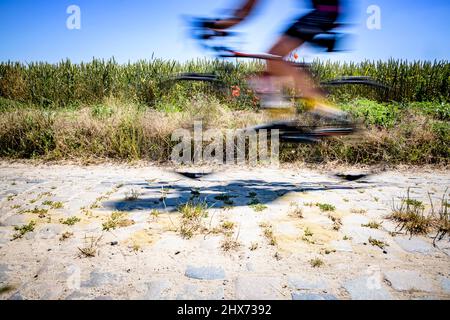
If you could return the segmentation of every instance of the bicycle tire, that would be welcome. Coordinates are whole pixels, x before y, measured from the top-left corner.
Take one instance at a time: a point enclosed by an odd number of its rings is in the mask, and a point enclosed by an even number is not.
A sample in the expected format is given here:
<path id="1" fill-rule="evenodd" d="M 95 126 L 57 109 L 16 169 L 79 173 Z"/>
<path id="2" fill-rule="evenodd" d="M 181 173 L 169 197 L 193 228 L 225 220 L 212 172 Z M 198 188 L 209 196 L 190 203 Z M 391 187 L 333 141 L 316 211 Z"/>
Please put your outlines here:
<path id="1" fill-rule="evenodd" d="M 333 86 L 354 85 L 364 85 L 382 89 L 389 90 L 389 87 L 374 79 L 370 77 L 356 76 L 345 76 L 347 77 L 343 77 L 325 81 L 323 81 L 319 84 L 322 86 Z"/>

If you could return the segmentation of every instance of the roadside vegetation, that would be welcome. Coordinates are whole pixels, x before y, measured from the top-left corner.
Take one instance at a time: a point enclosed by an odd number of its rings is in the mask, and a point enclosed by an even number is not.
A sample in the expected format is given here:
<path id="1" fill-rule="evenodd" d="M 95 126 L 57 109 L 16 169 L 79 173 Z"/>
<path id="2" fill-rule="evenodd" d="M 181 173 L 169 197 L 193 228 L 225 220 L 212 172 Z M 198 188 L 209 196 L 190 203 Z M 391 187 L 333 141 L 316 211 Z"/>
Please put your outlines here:
<path id="1" fill-rule="evenodd" d="M 256 62 L 234 63 L 204 60 L 180 63 L 155 59 L 120 66 L 114 60 L 106 61 L 95 60 L 90 63 L 76 64 L 65 61 L 58 64 L 34 63 L 28 64 L 0 63 L 0 158 L 35 158 L 47 160 L 78 159 L 86 160 L 99 159 L 167 161 L 176 142 L 171 142 L 171 133 L 178 128 L 191 128 L 193 120 L 203 120 L 204 128 L 234 129 L 260 123 L 266 116 L 258 110 L 258 100 L 246 86 L 244 77 L 263 68 L 263 64 Z M 335 161 L 350 164 L 431 164 L 448 165 L 450 146 L 450 65 L 447 61 L 425 62 L 390 61 L 383 62 L 341 63 L 315 62 L 312 69 L 315 77 L 325 80 L 344 75 L 371 76 L 392 88 L 388 91 L 376 90 L 360 86 L 350 86 L 330 91 L 330 98 L 361 122 L 365 129 L 358 137 L 337 138 L 315 145 L 298 145 L 282 144 L 281 149 L 281 161 L 286 162 L 300 161 L 316 163 Z M 215 71 L 225 85 L 222 91 L 208 83 L 174 83 L 169 76 L 182 72 L 210 72 Z"/>

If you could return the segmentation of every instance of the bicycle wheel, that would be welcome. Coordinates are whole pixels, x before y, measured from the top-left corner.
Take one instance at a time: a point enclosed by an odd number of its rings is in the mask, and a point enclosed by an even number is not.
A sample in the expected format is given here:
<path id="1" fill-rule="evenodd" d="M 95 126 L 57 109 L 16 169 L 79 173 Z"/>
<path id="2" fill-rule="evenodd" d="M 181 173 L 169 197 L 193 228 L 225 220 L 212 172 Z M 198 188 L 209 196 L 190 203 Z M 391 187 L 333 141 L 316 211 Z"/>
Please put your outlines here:
<path id="1" fill-rule="evenodd" d="M 208 95 L 212 95 L 220 97 L 225 97 L 229 92 L 224 83 L 219 78 L 216 74 L 210 73 L 182 73 L 170 77 L 162 82 L 162 88 L 166 95 L 170 94 L 172 89 L 180 90 L 184 91 L 187 95 L 192 95 L 196 93 L 204 93 Z"/>

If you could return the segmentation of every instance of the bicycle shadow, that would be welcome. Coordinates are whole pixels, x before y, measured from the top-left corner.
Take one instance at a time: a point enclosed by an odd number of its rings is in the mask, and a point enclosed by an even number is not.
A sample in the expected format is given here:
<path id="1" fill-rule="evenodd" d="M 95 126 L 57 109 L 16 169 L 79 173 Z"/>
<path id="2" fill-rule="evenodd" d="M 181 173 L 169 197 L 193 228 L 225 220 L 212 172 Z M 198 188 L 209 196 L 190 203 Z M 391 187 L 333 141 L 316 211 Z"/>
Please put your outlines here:
<path id="1" fill-rule="evenodd" d="M 159 182 L 150 184 L 142 183 L 125 185 L 125 187 L 132 188 L 140 187 L 142 192 L 137 200 L 129 200 L 107 201 L 103 203 L 103 207 L 110 210 L 121 211 L 158 210 L 168 212 L 176 212 L 179 206 L 190 202 L 207 204 L 208 208 L 243 207 L 258 203 L 263 205 L 271 203 L 282 197 L 294 192 L 311 192 L 335 190 L 356 190 L 363 187 L 352 185 L 346 185 L 342 183 L 332 183 L 327 181 L 311 183 L 307 183 L 269 182 L 264 180 L 257 179 L 253 180 L 235 180 L 226 184 L 209 182 L 207 186 L 197 188 L 187 181 L 180 181 L 173 183 Z"/>

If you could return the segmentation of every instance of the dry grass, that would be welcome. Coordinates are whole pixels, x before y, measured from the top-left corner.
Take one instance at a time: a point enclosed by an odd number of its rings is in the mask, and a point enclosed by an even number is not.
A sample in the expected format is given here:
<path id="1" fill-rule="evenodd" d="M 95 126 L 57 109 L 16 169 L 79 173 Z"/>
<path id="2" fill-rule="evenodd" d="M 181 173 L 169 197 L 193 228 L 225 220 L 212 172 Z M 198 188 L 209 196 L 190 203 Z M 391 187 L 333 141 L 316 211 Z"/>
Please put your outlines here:
<path id="1" fill-rule="evenodd" d="M 71 232 L 64 232 L 61 236 L 59 240 L 61 241 L 65 241 L 70 238 L 74 236 L 75 235 Z"/>
<path id="2" fill-rule="evenodd" d="M 90 237 L 85 237 L 85 246 L 81 248 L 78 248 L 80 252 L 80 257 L 91 258 L 92 258 L 96 256 L 98 252 L 99 242 L 101 241 L 102 237 L 103 236 L 97 237 L 92 236 Z"/>
<path id="3" fill-rule="evenodd" d="M 328 214 L 329 219 L 333 222 L 333 230 L 338 231 L 341 229 L 342 225 L 342 219 L 339 217 L 331 213 Z"/>
<path id="4" fill-rule="evenodd" d="M 27 106 L 6 108 L 0 111 L 0 157 L 21 158 L 39 158 L 47 160 L 69 159 L 88 163 L 99 159 L 136 160 L 142 159 L 165 162 L 169 160 L 173 147 L 176 143 L 171 141 L 172 131 L 181 128 L 192 129 L 193 121 L 202 119 L 205 130 L 211 128 L 222 130 L 247 127 L 268 120 L 264 114 L 248 110 L 234 110 L 214 97 L 199 94 L 183 101 L 183 106 L 175 112 L 161 108 L 150 109 L 134 102 L 104 97 L 103 103 L 87 106 L 82 106 L 77 109 L 63 109 L 51 110 Z M 299 145 L 281 144 L 280 155 L 282 162 L 292 162 L 300 160 L 307 162 L 333 162 L 371 164 L 382 162 L 396 164 L 448 164 L 449 154 L 450 129 L 447 122 L 434 119 L 417 111 L 404 111 L 384 124 L 384 113 L 367 116 L 370 121 L 375 121 L 376 125 L 370 124 L 365 134 L 354 138 L 333 139 L 317 145 Z M 382 106 L 388 111 L 390 106 Z"/>
<path id="5" fill-rule="evenodd" d="M 450 235 L 450 204 L 448 194 L 448 189 L 446 189 L 440 201 L 439 207 L 436 208 L 433 203 L 429 194 L 431 206 L 431 214 L 434 218 L 435 216 L 434 227 L 436 230 L 436 234 L 433 241 L 433 244 L 436 245 L 436 241 L 441 240 L 447 235 Z"/>
<path id="6" fill-rule="evenodd" d="M 291 203 L 290 205 L 289 214 L 290 216 L 298 218 L 303 218 L 303 210 L 300 206 L 299 204 L 295 203 Z"/>
<path id="7" fill-rule="evenodd" d="M 273 232 L 273 226 L 269 223 L 262 223 L 261 222 L 260 227 L 263 228 L 263 233 L 264 237 L 268 240 L 270 246 L 275 246 L 277 245 L 277 241 L 275 236 Z"/>
<path id="8" fill-rule="evenodd" d="M 241 247 L 241 243 L 231 237 L 225 237 L 221 245 L 222 250 L 225 252 L 233 251 L 238 249 Z"/>
<path id="9" fill-rule="evenodd" d="M 139 190 L 133 189 L 127 192 L 126 191 L 125 197 L 125 201 L 134 201 L 138 200 L 141 195 L 141 192 Z"/>
<path id="10" fill-rule="evenodd" d="M 425 213 L 425 208 L 424 204 L 420 201 L 415 200 L 410 198 L 410 188 L 408 188 L 406 198 L 402 198 L 399 204 L 393 204 L 393 212 L 387 217 L 397 222 L 398 224 L 397 228 L 398 232 L 406 231 L 411 237 L 414 235 L 423 234 L 425 235 L 430 231 L 433 224 L 433 217 Z"/>
<path id="11" fill-rule="evenodd" d="M 234 229 L 235 225 L 235 223 L 230 221 L 226 221 L 222 223 L 221 227 L 226 231 L 230 231 Z"/>
<path id="12" fill-rule="evenodd" d="M 436 241 L 442 240 L 445 236 L 450 234 L 450 218 L 448 188 L 443 194 L 437 206 L 432 199 L 429 193 L 429 205 L 430 209 L 426 211 L 426 206 L 420 201 L 410 198 L 410 189 L 408 188 L 406 197 L 402 198 L 400 202 L 401 203 L 393 204 L 393 212 L 387 217 L 399 223 L 397 229 L 400 232 L 405 231 L 410 234 L 411 238 L 413 235 L 420 234 L 427 235 L 431 233 L 434 234 L 433 244 L 436 245 Z"/>
<path id="13" fill-rule="evenodd" d="M 315 258 L 311 260 L 310 261 L 310 265 L 314 268 L 319 268 L 323 266 L 324 264 L 323 260 L 322 260 L 319 258 Z"/>

